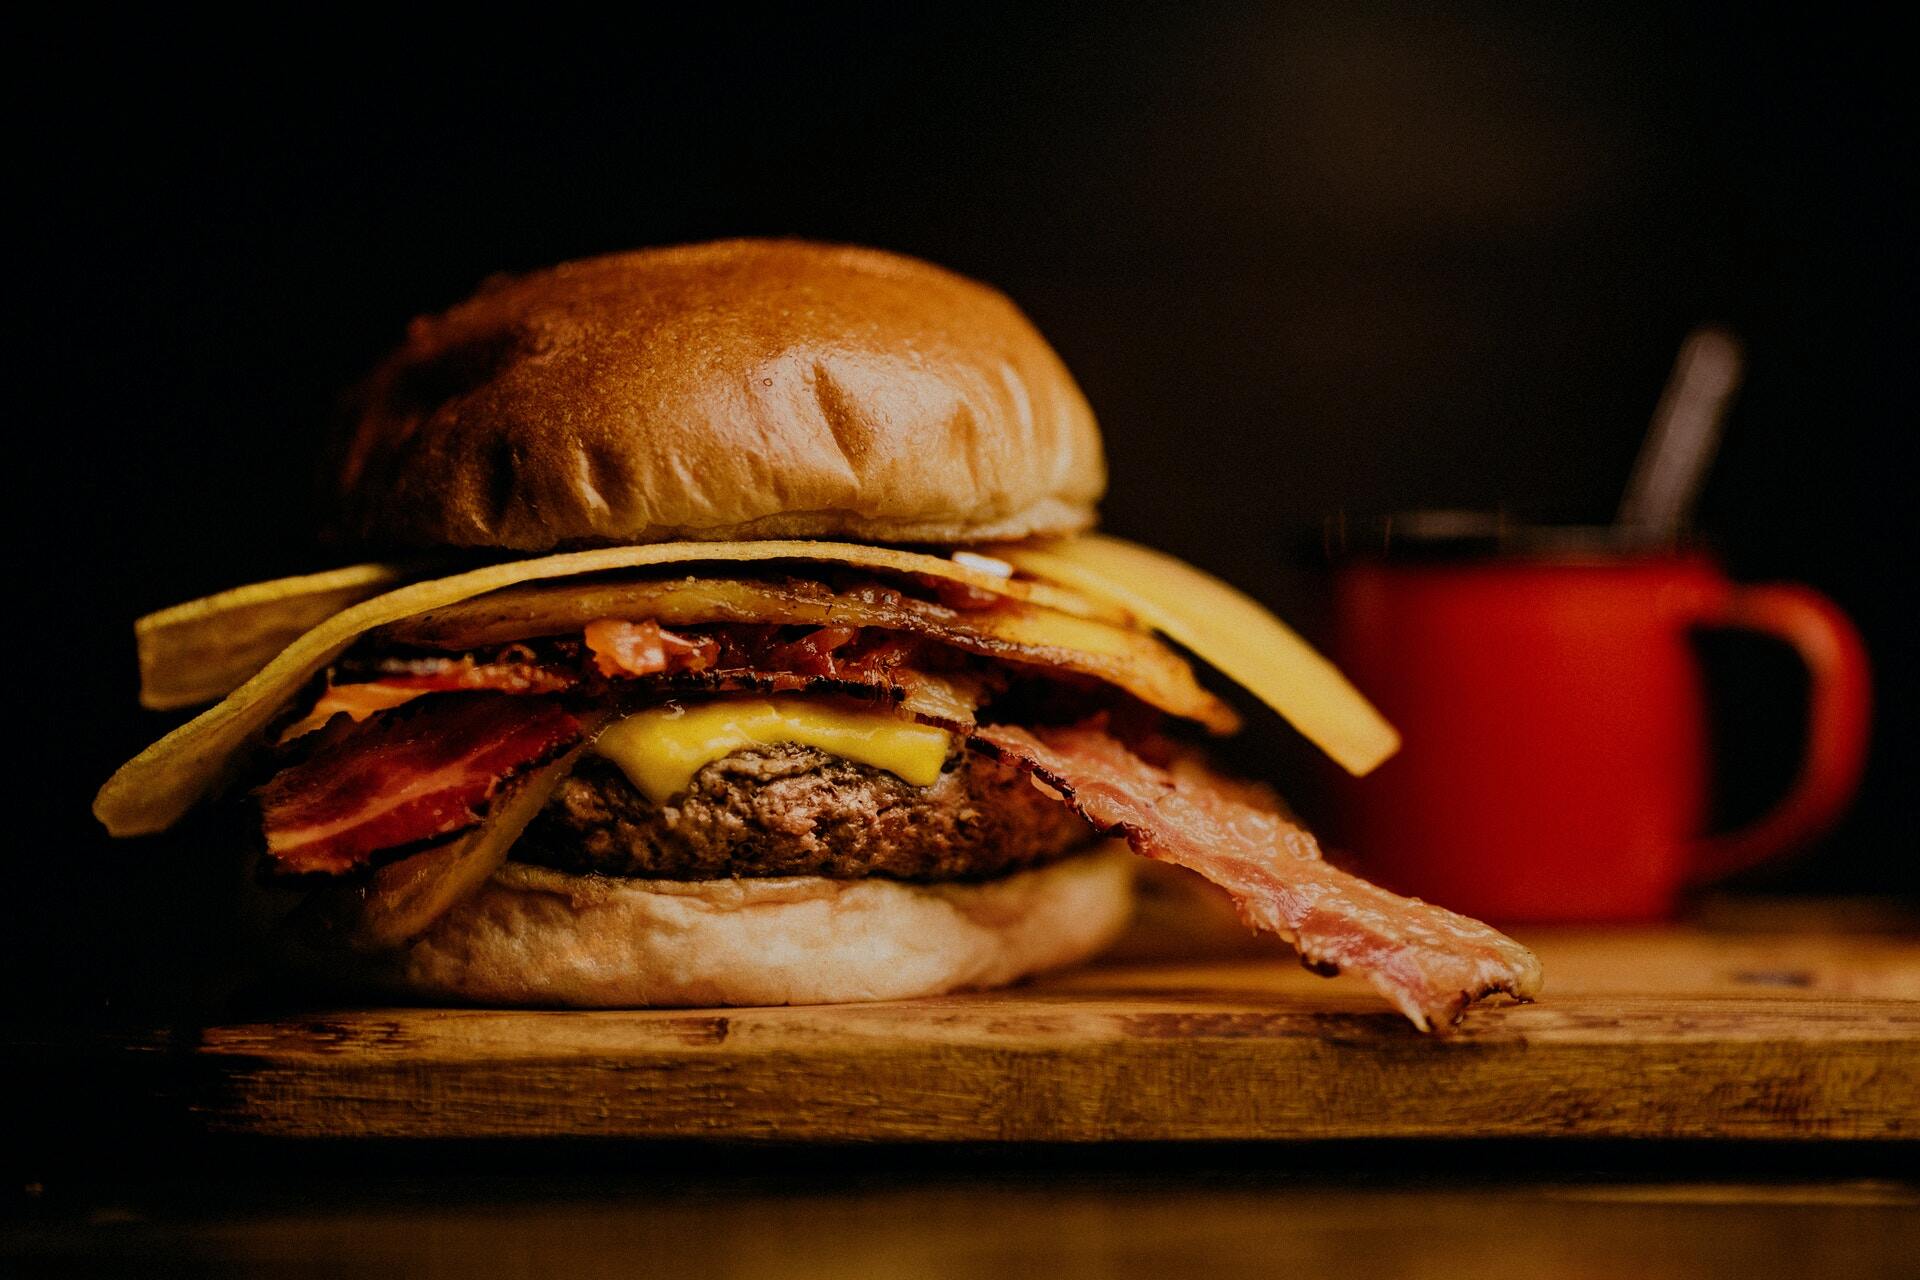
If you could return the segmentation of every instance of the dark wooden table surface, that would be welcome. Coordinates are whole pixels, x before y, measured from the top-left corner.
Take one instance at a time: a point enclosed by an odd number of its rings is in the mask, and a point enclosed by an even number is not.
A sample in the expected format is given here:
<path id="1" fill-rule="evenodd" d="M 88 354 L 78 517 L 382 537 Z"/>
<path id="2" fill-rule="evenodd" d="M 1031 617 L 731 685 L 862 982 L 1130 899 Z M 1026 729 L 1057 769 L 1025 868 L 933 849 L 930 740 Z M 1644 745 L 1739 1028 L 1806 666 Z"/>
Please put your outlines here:
<path id="1" fill-rule="evenodd" d="M 78 1170 L 17 1187 L 0 1244 L 0 1274 L 452 1276 L 790 1276 L 1295 1276 L 1914 1277 L 1920 1256 L 1920 1185 L 1911 1180 L 1911 1149 L 1799 1146 L 1788 1148 L 1307 1145 L 1197 1147 L 716 1149 L 618 1144 L 582 1152 L 541 1146 L 368 1152 L 263 1146 L 170 1175 L 150 1164 L 138 1178 Z"/>

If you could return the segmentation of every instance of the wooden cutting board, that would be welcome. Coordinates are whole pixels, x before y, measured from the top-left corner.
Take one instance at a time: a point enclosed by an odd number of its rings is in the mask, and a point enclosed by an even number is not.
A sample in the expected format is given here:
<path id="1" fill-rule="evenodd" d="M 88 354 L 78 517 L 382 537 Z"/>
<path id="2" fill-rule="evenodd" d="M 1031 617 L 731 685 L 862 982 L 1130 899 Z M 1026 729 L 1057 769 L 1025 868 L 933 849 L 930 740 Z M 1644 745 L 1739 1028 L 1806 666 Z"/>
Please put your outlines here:
<path id="1" fill-rule="evenodd" d="M 1317 979 L 1280 954 L 1200 963 L 1144 963 L 1087 968 L 1008 991 L 860 1006 L 619 1012 L 349 1009 L 140 1035 L 108 1047 L 156 1102 L 215 1132 L 281 1136 L 429 1138 L 581 1135 L 649 1138 L 992 1141 L 1464 1137 L 1888 1139 L 1920 1137 L 1920 937 L 1725 932 L 1678 927 L 1627 931 L 1519 931 L 1543 956 L 1550 990 L 1538 1005 L 1477 1008 L 1450 1037 L 1421 1037 L 1355 979 Z"/>

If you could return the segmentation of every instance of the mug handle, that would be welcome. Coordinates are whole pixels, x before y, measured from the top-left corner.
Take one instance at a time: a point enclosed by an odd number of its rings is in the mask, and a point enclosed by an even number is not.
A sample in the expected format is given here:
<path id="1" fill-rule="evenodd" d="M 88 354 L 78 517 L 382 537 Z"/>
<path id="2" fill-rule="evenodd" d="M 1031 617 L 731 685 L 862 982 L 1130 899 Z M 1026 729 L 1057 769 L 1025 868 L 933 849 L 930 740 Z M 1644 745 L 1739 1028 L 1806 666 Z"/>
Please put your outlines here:
<path id="1" fill-rule="evenodd" d="M 1736 586 L 1694 621 L 1700 626 L 1746 630 L 1774 637 L 1795 649 L 1810 675 L 1807 743 L 1796 780 L 1772 809 L 1739 831 L 1703 837 L 1695 843 L 1689 860 L 1688 881 L 1694 887 L 1741 871 L 1782 853 L 1826 829 L 1841 815 L 1858 788 L 1864 770 L 1871 717 L 1871 669 L 1864 644 L 1852 621 L 1826 596 L 1798 583 Z"/>

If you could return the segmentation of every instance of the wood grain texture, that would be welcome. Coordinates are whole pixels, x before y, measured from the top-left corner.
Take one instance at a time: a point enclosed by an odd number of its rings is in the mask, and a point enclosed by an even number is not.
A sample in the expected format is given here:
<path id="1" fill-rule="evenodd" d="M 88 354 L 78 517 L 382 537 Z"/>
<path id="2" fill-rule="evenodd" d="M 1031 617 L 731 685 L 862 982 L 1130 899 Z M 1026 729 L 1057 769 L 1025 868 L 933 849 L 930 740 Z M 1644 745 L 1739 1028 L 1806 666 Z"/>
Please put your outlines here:
<path id="1" fill-rule="evenodd" d="M 646 1138 L 1029 1141 L 1461 1137 L 1896 1139 L 1920 1136 L 1920 939 L 1717 934 L 1685 929 L 1533 934 L 1551 982 L 1542 1004 L 1480 1008 L 1449 1038 L 1420 1037 L 1356 981 L 1316 979 L 1282 958 L 1091 968 L 1011 991 L 858 1006 L 602 1012 L 362 1009 L 153 1034 L 114 1047 L 150 1067 L 153 1092 L 212 1130 L 292 1137 L 476 1137 L 586 1135 Z"/>

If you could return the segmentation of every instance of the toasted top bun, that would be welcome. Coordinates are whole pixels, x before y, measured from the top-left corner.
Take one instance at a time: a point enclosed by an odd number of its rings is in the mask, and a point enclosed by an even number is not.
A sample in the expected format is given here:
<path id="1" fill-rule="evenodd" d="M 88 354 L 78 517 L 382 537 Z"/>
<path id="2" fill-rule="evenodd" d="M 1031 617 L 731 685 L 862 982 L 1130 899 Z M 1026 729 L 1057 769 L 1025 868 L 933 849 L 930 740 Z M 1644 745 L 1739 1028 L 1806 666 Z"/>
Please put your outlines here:
<path id="1" fill-rule="evenodd" d="M 493 282 L 446 314 L 415 319 L 403 346 L 373 374 L 338 477 L 346 530 L 376 542 L 519 549 L 691 539 L 841 537 L 880 542 L 969 542 L 1068 533 L 1090 526 L 1106 479 L 1100 439 L 1090 408 L 1060 359 L 1009 299 L 987 287 L 917 260 L 873 250 L 788 240 L 734 240 L 605 256 Z"/>

